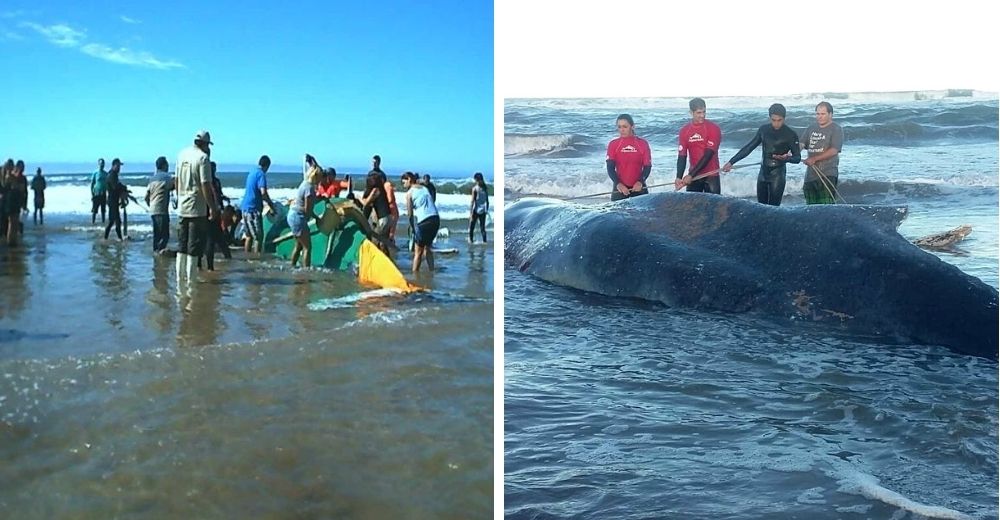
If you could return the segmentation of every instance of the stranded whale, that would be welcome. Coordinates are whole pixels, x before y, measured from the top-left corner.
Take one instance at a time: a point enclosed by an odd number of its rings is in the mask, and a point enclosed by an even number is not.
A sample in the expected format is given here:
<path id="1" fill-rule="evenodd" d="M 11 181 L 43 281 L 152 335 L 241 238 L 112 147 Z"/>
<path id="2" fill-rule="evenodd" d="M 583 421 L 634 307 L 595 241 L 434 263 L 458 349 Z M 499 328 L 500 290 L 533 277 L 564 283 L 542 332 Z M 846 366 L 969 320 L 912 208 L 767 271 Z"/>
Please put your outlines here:
<path id="1" fill-rule="evenodd" d="M 662 193 L 594 206 L 584 206 L 548 199 L 524 199 L 504 208 L 505 261 L 524 272 L 553 283 L 602 294 L 658 301 L 668 305 L 727 312 L 753 313 L 776 318 L 825 321 L 858 333 L 877 335 L 890 341 L 944 345 L 958 352 L 996 359 L 998 344 L 998 290 L 911 244 L 895 230 L 906 215 L 905 207 L 825 205 L 775 208 L 739 199 L 698 193 Z"/>

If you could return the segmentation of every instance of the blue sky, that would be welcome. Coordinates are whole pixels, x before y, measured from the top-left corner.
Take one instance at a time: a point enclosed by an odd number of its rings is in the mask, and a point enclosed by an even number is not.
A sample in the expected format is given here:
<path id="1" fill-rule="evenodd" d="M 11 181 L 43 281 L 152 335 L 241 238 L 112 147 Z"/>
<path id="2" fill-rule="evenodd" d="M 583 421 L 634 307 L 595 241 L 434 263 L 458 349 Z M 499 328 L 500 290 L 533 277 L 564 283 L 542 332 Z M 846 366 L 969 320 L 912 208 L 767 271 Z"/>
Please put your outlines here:
<path id="1" fill-rule="evenodd" d="M 0 11 L 0 70 L 4 71 L 0 117 L 0 156 L 24 159 L 27 163 L 92 162 L 98 157 L 122 157 L 129 170 L 151 169 L 156 156 L 165 155 L 173 166 L 179 150 L 190 143 L 198 128 L 212 131 L 214 160 L 222 164 L 252 164 L 264 152 L 277 164 L 299 165 L 303 153 L 312 152 L 323 164 L 343 168 L 367 166 L 373 154 L 381 154 L 386 171 L 481 171 L 493 174 L 493 2 L 438 1 L 425 5 L 405 1 L 359 2 L 280 2 L 262 8 L 233 0 L 206 2 L 92 2 L 85 9 L 76 2 L 4 1 Z"/>

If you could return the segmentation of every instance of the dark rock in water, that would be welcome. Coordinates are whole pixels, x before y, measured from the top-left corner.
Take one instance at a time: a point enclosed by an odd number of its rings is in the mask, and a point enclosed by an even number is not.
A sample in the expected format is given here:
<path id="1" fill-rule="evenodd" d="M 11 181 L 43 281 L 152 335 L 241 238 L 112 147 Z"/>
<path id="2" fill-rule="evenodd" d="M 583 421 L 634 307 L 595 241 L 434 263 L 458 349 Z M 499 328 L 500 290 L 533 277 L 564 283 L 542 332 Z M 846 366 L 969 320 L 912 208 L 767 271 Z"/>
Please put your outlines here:
<path id="1" fill-rule="evenodd" d="M 925 249 L 943 251 L 950 251 L 954 249 L 955 244 L 962 240 L 972 232 L 972 227 L 968 225 L 963 225 L 949 231 L 919 238 L 913 241 L 914 244 Z"/>
<path id="2" fill-rule="evenodd" d="M 890 341 L 944 345 L 958 352 L 996 359 L 998 343 L 998 290 L 910 243 L 895 230 L 906 215 L 905 208 L 885 206 L 822 205 L 778 208 L 734 198 L 692 193 L 661 193 L 598 206 L 581 206 L 549 199 L 524 199 L 505 208 L 505 261 L 523 271 L 553 283 L 607 295 L 640 298 L 677 306 L 729 312 L 747 312 L 781 319 L 822 321 L 863 335 L 876 334 Z"/>

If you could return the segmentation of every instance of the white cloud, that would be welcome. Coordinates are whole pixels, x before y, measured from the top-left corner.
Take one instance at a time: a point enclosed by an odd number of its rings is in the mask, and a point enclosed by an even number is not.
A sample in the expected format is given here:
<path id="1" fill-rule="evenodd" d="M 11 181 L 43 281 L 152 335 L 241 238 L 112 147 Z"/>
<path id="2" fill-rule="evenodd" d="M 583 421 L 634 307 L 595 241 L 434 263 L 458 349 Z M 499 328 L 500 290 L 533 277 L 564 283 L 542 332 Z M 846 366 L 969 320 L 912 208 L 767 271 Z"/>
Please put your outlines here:
<path id="1" fill-rule="evenodd" d="M 4 30 L 6 31 L 0 32 L 0 40 L 24 40 L 24 37 L 18 33 L 11 31 Z"/>
<path id="2" fill-rule="evenodd" d="M 120 15 L 120 20 L 128 24 L 138 24 L 143 23 L 139 20 L 137 20 L 129 17 L 125 15 Z"/>
<path id="3" fill-rule="evenodd" d="M 146 51 L 136 50 L 125 47 L 114 48 L 102 43 L 92 42 L 86 42 L 86 32 L 75 29 L 65 24 L 58 24 L 46 26 L 31 22 L 20 22 L 20 26 L 32 29 L 40 34 L 51 43 L 58 46 L 72 48 L 77 48 L 83 53 L 92 57 L 115 63 L 164 70 L 179 68 L 184 68 L 184 64 L 171 60 L 163 60 Z M 0 33 L 0 38 L 6 37 L 10 38 L 12 33 Z"/>
<path id="4" fill-rule="evenodd" d="M 43 36 L 51 43 L 58 46 L 67 47 L 75 47 L 79 45 L 86 36 L 85 32 L 77 30 L 65 24 L 58 24 L 46 26 L 30 22 L 20 22 L 20 26 L 29 28 L 34 30 Z"/>
<path id="5" fill-rule="evenodd" d="M 23 10 L 17 10 L 11 11 L 0 12 L 0 18 L 17 18 L 22 16 L 27 13 Z"/>
<path id="6" fill-rule="evenodd" d="M 164 61 L 157 58 L 149 52 L 141 51 L 137 51 L 123 47 L 115 49 L 103 44 L 95 43 L 89 43 L 82 46 L 80 50 L 84 53 L 91 56 L 108 61 L 121 64 L 145 67 L 164 70 L 175 68 L 184 68 L 184 65 L 175 61 Z"/>

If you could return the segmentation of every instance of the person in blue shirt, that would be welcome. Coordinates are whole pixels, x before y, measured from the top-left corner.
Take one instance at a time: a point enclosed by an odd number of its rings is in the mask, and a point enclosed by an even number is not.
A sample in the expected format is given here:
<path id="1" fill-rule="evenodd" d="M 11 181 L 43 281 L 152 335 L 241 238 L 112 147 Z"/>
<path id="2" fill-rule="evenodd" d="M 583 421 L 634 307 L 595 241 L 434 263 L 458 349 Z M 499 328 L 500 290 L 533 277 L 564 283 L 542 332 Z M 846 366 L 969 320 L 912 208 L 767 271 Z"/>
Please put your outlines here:
<path id="1" fill-rule="evenodd" d="M 262 215 L 264 202 L 273 212 L 274 208 L 268 193 L 266 174 L 272 162 L 267 155 L 262 155 L 258 162 L 258 168 L 248 173 L 246 180 L 245 191 L 240 207 L 242 213 L 246 235 L 244 243 L 244 248 L 247 253 L 254 251 L 260 253 L 262 249 L 263 232 Z"/>

